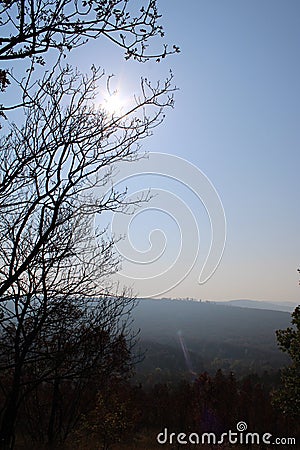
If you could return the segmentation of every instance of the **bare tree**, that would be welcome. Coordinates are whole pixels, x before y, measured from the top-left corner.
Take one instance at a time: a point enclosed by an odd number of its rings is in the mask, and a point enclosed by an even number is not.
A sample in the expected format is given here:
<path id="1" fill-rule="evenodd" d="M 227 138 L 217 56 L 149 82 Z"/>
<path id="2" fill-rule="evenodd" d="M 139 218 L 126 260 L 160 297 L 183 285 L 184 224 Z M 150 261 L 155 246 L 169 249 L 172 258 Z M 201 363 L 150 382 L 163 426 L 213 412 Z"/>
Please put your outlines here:
<path id="1" fill-rule="evenodd" d="M 37 430 L 41 431 L 40 441 L 48 440 L 49 444 L 54 444 L 54 435 L 57 439 L 64 440 L 76 422 L 81 411 L 79 407 L 81 398 L 89 385 L 97 378 L 97 386 L 103 388 L 104 380 L 115 373 L 127 374 L 131 363 L 129 357 L 133 338 L 129 333 L 130 313 L 134 303 L 132 299 L 124 294 L 112 297 L 107 294 L 103 285 L 99 287 L 99 282 L 115 268 L 109 244 L 103 243 L 100 247 L 92 244 L 85 217 L 72 228 L 73 245 L 67 244 L 65 238 L 70 239 L 69 228 L 59 230 L 56 239 L 61 250 L 65 247 L 68 253 L 63 254 L 55 248 L 49 251 L 48 244 L 43 247 L 38 258 L 39 269 L 32 264 L 28 266 L 25 276 L 18 279 L 14 286 L 15 293 L 13 299 L 4 303 L 2 310 L 0 357 L 0 377 L 3 401 L 1 412 L 1 435 L 3 448 L 12 448 L 14 443 L 14 427 L 19 409 L 26 402 L 28 416 L 33 418 L 43 397 L 42 393 L 47 393 L 48 405 L 43 407 L 44 419 L 37 428 L 31 429 L 31 434 L 36 438 Z M 63 394 L 68 389 L 68 402 L 64 405 Z M 32 401 L 33 395 L 37 402 L 36 407 Z M 45 430 L 45 420 L 49 424 Z"/>
<path id="2" fill-rule="evenodd" d="M 165 43 L 162 49 L 151 53 L 147 42 L 155 36 L 164 37 L 163 27 L 159 23 L 160 15 L 157 8 L 157 1 L 153 0 L 137 2 L 130 0 L 13 0 L 1 0 L 0 5 L 0 28 L 1 32 L 0 49 L 0 59 L 3 63 L 19 60 L 30 59 L 33 65 L 37 63 L 43 65 L 45 64 L 45 56 L 49 50 L 54 49 L 64 54 L 69 51 L 82 45 L 92 39 L 97 39 L 101 36 L 106 38 L 124 50 L 126 59 L 132 58 L 143 62 L 153 58 L 158 61 L 171 53 L 178 53 L 179 49 L 175 44 L 170 50 Z M 0 89 L 4 90 L 10 82 L 9 70 L 5 67 L 0 70 Z M 4 115 L 5 110 L 13 108 L 19 105 L 7 106 L 1 105 L 0 114 Z M 33 74 L 29 71 L 28 78 Z"/>
<path id="3" fill-rule="evenodd" d="M 157 0 L 139 2 L 138 6 L 129 0 L 45 0 L 3 0 L 1 4 L 0 16 L 1 20 L 1 31 L 0 60 L 22 59 L 46 53 L 49 49 L 54 48 L 62 51 L 71 49 L 82 45 L 90 39 L 95 39 L 102 35 L 109 39 L 115 44 L 125 50 L 127 59 L 132 57 L 140 61 L 144 61 L 150 58 L 164 57 L 169 53 L 166 45 L 161 54 L 147 54 L 147 40 L 155 35 L 164 36 L 162 26 L 157 23 L 160 16 L 157 9 Z M 175 46 L 171 52 L 177 51 Z"/>
<path id="4" fill-rule="evenodd" d="M 134 304 L 130 297 L 122 296 L 115 297 L 103 296 L 96 299 L 57 297 L 46 300 L 41 296 L 31 303 L 36 307 L 35 313 L 16 326 L 11 322 L 9 328 L 6 324 L 1 357 L 3 366 L 1 371 L 4 391 L 10 394 L 5 396 L 4 411 L 2 422 L 2 438 L 8 434 L 15 415 L 20 409 L 19 420 L 19 428 L 24 428 L 34 441 L 54 447 L 65 440 L 76 425 L 82 413 L 88 412 L 94 402 L 97 391 L 103 391 L 111 377 L 123 378 L 129 375 L 133 363 L 131 349 L 135 338 L 130 334 L 129 323 L 130 312 Z M 43 320 L 42 327 L 37 312 L 43 304 Z M 14 377 L 10 375 L 11 369 L 16 367 L 20 369 L 12 371 Z M 16 338 L 19 332 L 22 338 Z"/>
<path id="5" fill-rule="evenodd" d="M 130 351 L 134 338 L 129 334 L 130 314 L 134 299 L 126 293 L 121 293 L 111 284 L 111 276 L 118 268 L 118 261 L 113 252 L 114 241 L 106 236 L 103 230 L 94 232 L 93 215 L 107 211 L 128 211 L 125 193 L 116 191 L 112 183 L 113 166 L 117 161 L 135 161 L 140 141 L 151 134 L 152 129 L 162 121 L 164 108 L 173 105 L 172 75 L 162 84 L 153 85 L 147 80 L 142 80 L 141 93 L 130 110 L 120 116 L 110 115 L 95 104 L 97 83 L 103 81 L 103 73 L 93 67 L 90 78 L 60 63 L 68 51 L 102 35 L 124 50 L 126 59 L 133 58 L 139 61 L 164 58 L 168 54 L 180 51 L 175 45 L 170 51 L 165 45 L 160 52 L 148 53 L 148 39 L 163 35 L 155 0 L 141 2 L 139 6 L 131 0 L 84 1 L 58 0 L 2 0 L 0 4 L 0 25 L 1 29 L 0 56 L 4 66 L 0 71 L 0 90 L 4 91 L 11 81 L 22 91 L 22 99 L 18 105 L 0 106 L 0 116 L 7 110 L 24 105 L 24 125 L 7 124 L 9 131 L 0 140 L 0 334 L 0 380 L 1 394 L 0 427 L 1 449 L 13 449 L 18 412 L 26 410 L 32 421 L 31 433 L 36 437 L 33 418 L 35 413 L 42 418 L 40 404 L 47 392 L 47 407 L 42 408 L 44 413 L 41 442 L 54 443 L 54 436 L 65 439 L 79 417 L 81 396 L 85 394 L 87 385 L 96 377 L 103 385 L 109 374 L 127 373 L 130 367 Z M 34 65 L 46 63 L 45 56 L 50 49 L 59 51 L 58 63 L 37 82 L 33 82 Z M 7 63 L 29 59 L 28 71 L 22 80 L 15 76 Z M 101 195 L 93 195 L 97 188 L 102 188 Z"/>
<path id="6" fill-rule="evenodd" d="M 29 265 L 38 259 L 44 243 L 59 247 L 58 243 L 52 241 L 57 229 L 68 225 L 80 213 L 85 215 L 110 210 L 116 211 L 124 209 L 123 194 L 115 191 L 111 185 L 111 175 L 113 164 L 119 161 L 134 161 L 139 141 L 151 134 L 151 130 L 162 121 L 162 108 L 173 105 L 171 82 L 172 75 L 161 87 L 159 83 L 154 87 L 146 80 L 142 80 L 142 92 L 132 109 L 121 116 L 111 115 L 89 103 L 95 99 L 96 84 L 103 75 L 93 68 L 91 78 L 82 77 L 70 68 L 60 68 L 58 75 L 48 74 L 39 84 L 39 91 L 31 100 L 33 106 L 25 110 L 26 120 L 22 128 L 12 125 L 12 131 L 0 141 L 2 149 L 0 160 L 0 248 L 1 252 L 0 269 L 0 296 L 14 296 L 13 286 Z M 92 194 L 92 189 L 106 186 L 108 190 L 102 197 L 96 198 Z M 143 108 L 153 106 L 157 109 L 151 116 L 147 116 Z"/>
<path id="7" fill-rule="evenodd" d="M 119 267 L 113 251 L 113 239 L 107 239 L 103 231 L 93 233 L 93 215 L 107 211 L 123 211 L 129 207 L 124 193 L 116 191 L 112 184 L 113 164 L 119 161 L 134 161 L 139 141 L 151 134 L 151 130 L 161 122 L 163 108 L 173 105 L 172 76 L 163 83 L 152 86 L 148 80 L 142 80 L 141 93 L 130 110 L 120 116 L 109 114 L 95 105 L 96 86 L 104 75 L 94 68 L 90 77 L 82 76 L 68 66 L 61 67 L 59 63 L 34 87 L 35 93 L 25 88 L 24 95 L 32 106 L 25 109 L 25 121 L 22 127 L 11 124 L 10 133 L 1 139 L 0 174 L 0 287 L 1 321 L 3 340 L 0 367 L 3 373 L 2 390 L 4 401 L 1 413 L 1 444 L 3 449 L 12 449 L 18 412 L 28 394 L 46 382 L 53 385 L 52 404 L 48 426 L 48 441 L 53 439 L 58 408 L 57 398 L 60 386 L 66 379 L 85 380 L 92 376 L 92 368 L 101 372 L 117 370 L 116 358 L 108 365 L 105 361 L 105 347 L 113 355 L 113 346 L 121 342 L 130 346 L 123 317 L 128 317 L 132 303 L 126 295 L 118 296 L 110 281 L 110 277 Z M 98 344 L 102 340 L 106 345 L 94 345 L 94 352 L 90 353 L 87 336 Z M 68 331 L 72 329 L 80 331 L 74 339 Z M 65 437 L 69 426 L 58 428 Z M 119 366 L 124 368 L 127 359 L 122 357 Z M 102 194 L 94 195 L 95 188 L 102 188 Z M 74 350 L 77 344 L 79 351 L 76 358 Z M 65 332 L 65 346 L 60 338 Z M 98 332 L 93 334 L 94 325 Z M 92 321 L 90 314 L 96 315 Z"/>

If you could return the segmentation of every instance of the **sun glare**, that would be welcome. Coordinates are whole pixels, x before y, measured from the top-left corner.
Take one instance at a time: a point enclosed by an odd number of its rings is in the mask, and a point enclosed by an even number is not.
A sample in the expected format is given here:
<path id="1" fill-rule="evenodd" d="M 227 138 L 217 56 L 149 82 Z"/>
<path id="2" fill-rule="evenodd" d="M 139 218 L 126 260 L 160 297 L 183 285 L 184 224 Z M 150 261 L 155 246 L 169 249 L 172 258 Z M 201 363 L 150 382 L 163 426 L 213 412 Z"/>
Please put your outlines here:
<path id="1" fill-rule="evenodd" d="M 123 111 L 124 104 L 124 100 L 123 100 L 118 92 L 114 92 L 113 94 L 107 96 L 104 100 L 103 106 L 106 112 L 110 115 L 121 115 Z"/>

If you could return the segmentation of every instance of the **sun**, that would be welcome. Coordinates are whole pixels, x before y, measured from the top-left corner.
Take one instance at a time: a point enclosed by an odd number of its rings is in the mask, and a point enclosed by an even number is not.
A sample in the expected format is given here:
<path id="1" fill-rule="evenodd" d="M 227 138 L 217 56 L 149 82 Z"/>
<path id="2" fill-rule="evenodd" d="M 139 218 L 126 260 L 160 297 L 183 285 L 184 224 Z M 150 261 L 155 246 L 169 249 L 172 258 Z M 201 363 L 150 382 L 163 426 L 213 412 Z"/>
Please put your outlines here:
<path id="1" fill-rule="evenodd" d="M 118 91 L 115 91 L 114 93 L 107 95 L 104 99 L 104 101 L 103 106 L 108 115 L 115 115 L 120 116 L 123 112 L 124 105 L 124 101 Z"/>

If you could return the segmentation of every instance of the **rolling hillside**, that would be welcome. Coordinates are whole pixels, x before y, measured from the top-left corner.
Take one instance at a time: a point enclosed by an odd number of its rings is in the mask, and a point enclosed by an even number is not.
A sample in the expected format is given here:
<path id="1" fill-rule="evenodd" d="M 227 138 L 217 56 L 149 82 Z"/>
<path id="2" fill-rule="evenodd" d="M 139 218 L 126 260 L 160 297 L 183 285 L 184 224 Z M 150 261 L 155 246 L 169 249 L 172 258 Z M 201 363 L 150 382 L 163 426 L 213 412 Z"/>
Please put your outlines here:
<path id="1" fill-rule="evenodd" d="M 275 331 L 290 326 L 290 313 L 286 312 L 233 306 L 220 303 L 162 299 L 158 300 L 141 299 L 134 312 L 135 324 L 136 328 L 140 328 L 140 342 L 142 350 L 146 351 L 144 360 L 138 367 L 138 371 L 143 373 L 162 372 L 171 376 L 175 374 L 196 373 L 204 370 L 213 371 L 219 368 L 244 373 L 251 371 L 263 372 L 277 369 L 288 363 L 288 358 L 277 347 Z"/>

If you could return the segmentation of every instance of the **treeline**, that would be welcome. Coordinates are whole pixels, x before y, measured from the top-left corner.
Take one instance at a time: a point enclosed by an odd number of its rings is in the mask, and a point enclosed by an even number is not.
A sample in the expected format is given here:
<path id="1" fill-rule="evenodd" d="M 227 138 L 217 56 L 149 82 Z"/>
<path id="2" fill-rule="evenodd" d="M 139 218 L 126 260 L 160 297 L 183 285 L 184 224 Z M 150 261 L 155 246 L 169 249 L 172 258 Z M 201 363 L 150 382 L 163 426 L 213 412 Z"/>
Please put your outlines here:
<path id="1" fill-rule="evenodd" d="M 262 376 L 265 372 L 272 373 L 278 373 L 281 367 L 289 363 L 290 359 L 279 350 L 273 354 L 254 348 L 247 348 L 246 352 L 243 345 L 235 345 L 230 346 L 220 340 L 218 343 L 199 342 L 198 351 L 191 350 L 189 346 L 185 348 L 185 355 L 179 343 L 175 346 L 148 341 L 140 343 L 140 349 L 146 356 L 143 360 L 136 368 L 136 379 L 144 384 L 152 384 L 158 382 L 175 382 L 180 378 L 191 379 L 190 372 L 201 373 L 205 371 L 213 375 L 220 367 L 226 373 L 234 372 L 239 378 L 250 373 L 257 373 Z"/>
<path id="2" fill-rule="evenodd" d="M 204 371 L 192 381 L 183 380 L 176 383 L 158 383 L 147 388 L 141 385 L 134 385 L 124 378 L 113 378 L 104 387 L 91 385 L 85 396 L 77 406 L 77 414 L 80 409 L 81 414 L 65 442 L 60 445 L 56 444 L 53 448 L 86 450 L 91 449 L 115 450 L 124 449 L 150 449 L 161 448 L 156 439 L 158 434 L 167 428 L 169 433 L 215 433 L 217 437 L 230 430 L 237 432 L 237 422 L 246 422 L 248 431 L 261 434 L 268 433 L 275 437 L 290 437 L 299 438 L 300 429 L 297 420 L 284 415 L 272 405 L 273 392 L 280 387 L 274 378 L 267 374 L 260 376 L 255 374 L 239 379 L 232 373 L 226 375 L 219 369 L 213 377 Z M 35 423 L 28 424 L 28 410 L 24 410 L 20 417 L 16 445 L 16 449 L 43 449 L 39 419 L 46 411 L 40 412 L 35 417 Z M 174 442 L 165 446 L 174 449 L 181 448 L 180 444 Z M 67 400 L 69 393 L 62 390 L 61 395 Z M 66 413 L 61 419 L 63 424 L 69 419 Z M 195 445 L 186 444 L 185 449 L 195 448 Z M 47 389 L 44 390 L 45 404 L 47 403 Z"/>

